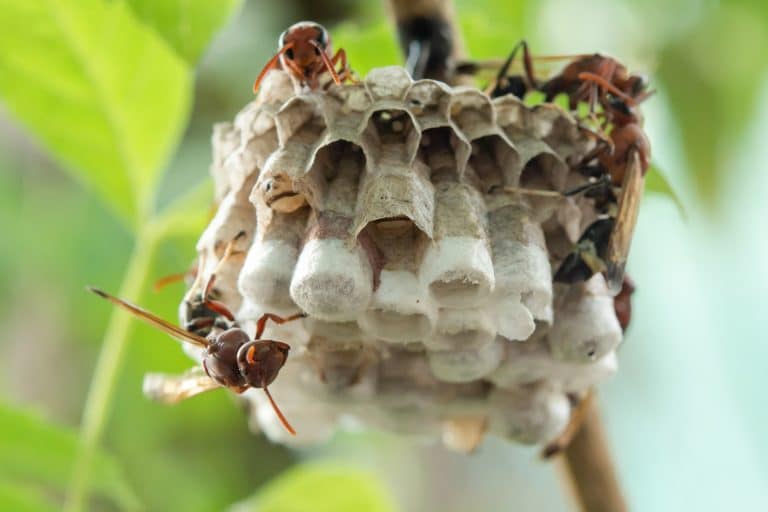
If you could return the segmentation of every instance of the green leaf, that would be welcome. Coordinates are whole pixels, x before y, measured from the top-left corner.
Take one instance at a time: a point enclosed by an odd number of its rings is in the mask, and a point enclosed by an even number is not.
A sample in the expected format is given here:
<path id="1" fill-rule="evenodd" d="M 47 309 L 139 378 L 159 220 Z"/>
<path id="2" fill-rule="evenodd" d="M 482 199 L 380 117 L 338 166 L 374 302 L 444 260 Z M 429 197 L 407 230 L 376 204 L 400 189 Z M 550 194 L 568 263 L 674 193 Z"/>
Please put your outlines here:
<path id="1" fill-rule="evenodd" d="M 60 491 L 66 489 L 78 443 L 77 435 L 74 430 L 54 424 L 36 414 L 16 409 L 0 402 L 0 478 L 43 484 Z M 102 452 L 97 454 L 90 484 L 92 490 L 112 499 L 123 509 L 139 509 L 138 499 L 127 483 L 124 473 L 114 458 Z M 0 510 L 17 510 L 14 508 L 0 507 Z M 6 489 L 6 496 L 14 497 L 13 493 L 9 494 Z"/>
<path id="2" fill-rule="evenodd" d="M 185 63 L 150 29 L 141 24 L 124 3 L 99 0 L 58 1 L 48 0 L 0 0 L 0 96 L 11 112 L 76 176 L 101 195 L 124 220 L 133 221 L 148 214 L 159 176 L 184 127 L 191 101 L 191 74 Z"/>
<path id="3" fill-rule="evenodd" d="M 297 466 L 287 471 L 264 487 L 255 497 L 243 504 L 242 511 L 265 512 L 392 512 L 397 510 L 389 493 L 373 475 L 356 469 L 340 465 L 327 463 L 316 463 Z"/>
<path id="4" fill-rule="evenodd" d="M 152 220 L 152 225 L 156 238 L 161 239 L 172 236 L 187 235 L 200 235 L 212 214 L 213 185 L 211 180 L 205 180 L 175 200 Z"/>
<path id="5" fill-rule="evenodd" d="M 768 59 L 755 57 L 754 49 L 768 47 L 768 27 L 749 6 L 722 2 L 717 9 L 710 9 L 700 22 L 680 34 L 678 39 L 661 53 L 659 75 L 673 115 L 681 127 L 680 133 L 691 179 L 699 196 L 707 205 L 706 211 L 714 213 L 719 211 L 722 186 L 727 174 L 732 170 L 728 163 L 735 158 L 745 131 L 752 121 L 758 96 L 768 69 Z"/>
<path id="6" fill-rule="evenodd" d="M 215 33 L 220 29 L 241 6 L 243 0 L 125 0 L 138 18 L 151 27 L 184 59 L 192 65 L 197 61 Z"/>
<path id="7" fill-rule="evenodd" d="M 476 0 L 461 0 L 457 2 L 458 18 L 468 55 L 475 59 L 507 57 L 517 42 L 527 36 L 524 29 L 527 16 L 528 0 L 486 0 L 479 5 Z M 502 22 L 491 22 L 491 20 L 505 20 Z"/>
<path id="8" fill-rule="evenodd" d="M 649 193 L 657 194 L 665 196 L 672 200 L 677 207 L 679 212 L 684 219 L 687 215 L 685 209 L 680 198 L 662 172 L 655 166 L 651 166 L 648 170 L 645 176 L 645 191 Z"/>
<path id="9" fill-rule="evenodd" d="M 387 22 L 382 22 L 366 27 L 362 27 L 352 22 L 345 22 L 335 27 L 332 31 L 332 38 L 334 51 L 340 48 L 345 48 L 350 66 L 360 77 L 364 77 L 372 68 L 390 65 L 403 65 L 403 58 L 391 25 Z"/>
<path id="10" fill-rule="evenodd" d="M 0 483 L 0 510 L 18 512 L 56 512 L 57 508 L 43 498 L 40 492 L 30 487 L 22 486 L 18 484 L 13 485 L 5 483 Z"/>

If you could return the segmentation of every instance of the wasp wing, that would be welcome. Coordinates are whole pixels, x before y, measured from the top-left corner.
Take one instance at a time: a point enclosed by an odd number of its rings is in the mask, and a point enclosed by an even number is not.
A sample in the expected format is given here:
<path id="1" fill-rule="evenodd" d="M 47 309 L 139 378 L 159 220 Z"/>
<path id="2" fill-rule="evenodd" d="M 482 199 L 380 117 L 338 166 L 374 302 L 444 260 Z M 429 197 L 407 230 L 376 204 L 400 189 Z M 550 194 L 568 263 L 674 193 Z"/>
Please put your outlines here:
<path id="1" fill-rule="evenodd" d="M 149 324 L 161 330 L 178 340 L 190 343 L 199 347 L 206 348 L 209 343 L 205 338 L 185 330 L 165 320 L 138 306 L 111 295 L 101 290 L 88 286 L 88 290 L 92 292 L 125 310 Z"/>
<path id="2" fill-rule="evenodd" d="M 629 155 L 620 197 L 615 223 L 609 241 L 606 256 L 606 275 L 608 286 L 611 292 L 615 294 L 621 289 L 625 268 L 630 246 L 638 215 L 640 203 L 642 197 L 644 182 L 641 164 L 638 152 L 633 150 Z"/>
<path id="3" fill-rule="evenodd" d="M 146 397 L 152 400 L 167 404 L 174 404 L 191 397 L 217 388 L 222 387 L 208 376 L 202 368 L 195 367 L 181 375 L 170 375 L 153 373 L 145 375 L 143 383 L 143 392 Z"/>

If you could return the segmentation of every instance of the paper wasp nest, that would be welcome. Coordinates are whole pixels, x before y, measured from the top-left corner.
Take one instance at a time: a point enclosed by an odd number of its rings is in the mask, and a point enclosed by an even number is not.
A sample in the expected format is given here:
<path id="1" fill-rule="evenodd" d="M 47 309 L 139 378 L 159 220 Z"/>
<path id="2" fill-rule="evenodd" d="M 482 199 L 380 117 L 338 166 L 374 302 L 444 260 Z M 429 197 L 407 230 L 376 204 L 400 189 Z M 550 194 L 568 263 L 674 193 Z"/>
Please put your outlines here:
<path id="1" fill-rule="evenodd" d="M 374 69 L 363 82 L 295 95 L 288 77 L 281 71 L 270 72 L 257 98 L 231 122 L 215 126 L 213 171 L 219 209 L 197 246 L 211 268 L 221 256 L 222 247 L 243 229 L 248 235 L 237 244 L 248 255 L 227 260 L 216 284 L 223 301 L 237 312 L 240 324 L 252 333 L 254 320 L 263 312 L 289 314 L 304 310 L 310 317 L 280 326 L 270 323 L 264 337 L 291 344 L 289 360 L 270 389 L 299 434 L 292 438 L 281 426 L 261 390 L 251 389 L 243 395 L 252 405 L 252 425 L 280 443 L 322 442 L 338 428 L 372 428 L 442 440 L 453 449 L 470 450 L 486 431 L 524 443 L 540 443 L 558 435 L 570 417 L 569 393 L 580 393 L 616 371 L 615 350 L 621 339 L 621 330 L 601 274 L 578 286 L 553 286 L 552 272 L 595 214 L 586 200 L 528 196 L 501 190 L 506 186 L 562 191 L 585 180 L 571 169 L 595 144 L 570 115 L 552 104 L 529 108 L 511 96 L 493 100 L 474 88 L 449 86 L 432 80 L 412 81 L 401 67 Z"/>

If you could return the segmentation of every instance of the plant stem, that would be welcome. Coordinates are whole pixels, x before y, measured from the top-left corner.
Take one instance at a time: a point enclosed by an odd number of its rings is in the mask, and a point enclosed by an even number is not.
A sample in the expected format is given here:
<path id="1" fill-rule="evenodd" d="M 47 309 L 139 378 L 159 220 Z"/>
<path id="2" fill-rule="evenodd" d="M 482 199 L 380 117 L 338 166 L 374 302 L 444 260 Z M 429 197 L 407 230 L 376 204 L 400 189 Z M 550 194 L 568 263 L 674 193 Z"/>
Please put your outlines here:
<path id="1" fill-rule="evenodd" d="M 87 491 L 93 459 L 108 419 L 114 392 L 128 338 L 130 325 L 130 316 L 122 310 L 115 308 L 112 312 L 86 400 L 81 424 L 79 445 L 74 464 L 64 510 L 68 512 L 80 512 L 87 498 Z M 150 225 L 137 233 L 135 245 L 118 295 L 130 301 L 137 301 L 147 279 L 151 262 L 157 245 L 157 238 Z"/>
<path id="2" fill-rule="evenodd" d="M 609 447 L 597 407 L 596 400 L 592 400 L 581 427 L 565 450 L 564 455 L 565 466 L 577 501 L 581 510 L 591 512 L 626 512 L 628 509 L 620 488 L 615 468 L 611 459 Z"/>

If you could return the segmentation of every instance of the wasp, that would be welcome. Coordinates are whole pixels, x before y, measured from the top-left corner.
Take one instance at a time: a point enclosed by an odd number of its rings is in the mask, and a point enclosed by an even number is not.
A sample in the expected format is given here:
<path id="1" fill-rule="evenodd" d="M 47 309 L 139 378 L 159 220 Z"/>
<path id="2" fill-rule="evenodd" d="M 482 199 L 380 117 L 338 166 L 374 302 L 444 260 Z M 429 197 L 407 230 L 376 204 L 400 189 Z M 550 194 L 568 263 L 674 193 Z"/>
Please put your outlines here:
<path id="1" fill-rule="evenodd" d="M 528 45 L 525 40 L 521 40 L 513 49 L 498 71 L 494 81 L 490 85 L 487 92 L 491 98 L 495 98 L 511 94 L 522 100 L 526 94 L 532 91 L 539 89 L 539 82 L 536 80 L 533 67 L 533 59 L 530 53 Z M 524 74 L 520 75 L 513 75 L 509 74 L 509 70 L 513 63 L 517 54 L 521 48 L 523 51 L 523 62 Z"/>
<path id="2" fill-rule="evenodd" d="M 545 94 L 545 101 L 551 101 L 562 93 L 568 97 L 570 110 L 575 110 L 580 102 L 588 102 L 591 116 L 595 115 L 596 106 L 602 107 L 602 125 L 598 131 L 588 130 L 601 142 L 583 160 L 578 169 L 587 176 L 596 180 L 565 193 L 554 191 L 525 189 L 517 187 L 505 187 L 503 191 L 563 198 L 580 192 L 593 199 L 601 217 L 588 227 L 555 273 L 555 281 L 570 283 L 586 280 L 597 272 L 605 272 L 610 291 L 618 292 L 623 283 L 624 269 L 642 195 L 643 179 L 650 161 L 650 144 L 642 126 L 643 119 L 638 106 L 651 95 L 646 77 L 630 73 L 625 66 L 614 58 L 598 54 L 537 57 L 543 60 L 572 59 L 562 71 L 546 81 L 539 81 L 535 76 L 532 56 L 527 43 L 524 39 L 518 43 L 498 70 L 496 77 L 488 89 L 488 94 L 493 98 L 511 94 L 521 99 L 532 90 Z M 483 67 L 483 63 L 469 62 L 457 66 L 458 73 L 475 73 Z M 508 72 L 521 49 L 524 75 L 513 75 Z"/>
<path id="3" fill-rule="evenodd" d="M 151 379 L 148 386 L 145 382 L 145 390 L 152 397 L 168 403 L 174 403 L 198 394 L 221 387 L 225 387 L 239 394 L 250 388 L 262 388 L 279 419 L 288 432 L 295 435 L 295 431 L 281 411 L 268 390 L 268 386 L 274 381 L 287 359 L 290 348 L 289 344 L 279 341 L 261 339 L 268 320 L 281 324 L 304 317 L 304 312 L 285 317 L 269 313 L 262 315 L 257 322 L 255 335 L 252 339 L 246 332 L 235 324 L 224 331 L 204 337 L 176 326 L 138 306 L 93 287 L 87 289 L 178 340 L 203 349 L 202 369 L 196 368 L 174 378 L 163 377 L 161 381 Z"/>
<path id="4" fill-rule="evenodd" d="M 624 270 L 637 217 L 644 184 L 643 178 L 649 166 L 650 154 L 650 144 L 642 128 L 642 118 L 636 106 L 631 106 L 614 94 L 619 92 L 610 84 L 595 76 L 585 77 L 607 89 L 601 102 L 605 110 L 604 115 L 612 127 L 608 137 L 610 148 L 598 147 L 595 152 L 585 157 L 585 161 L 597 158 L 597 164 L 588 172 L 601 174 L 604 178 L 601 182 L 601 200 L 606 216 L 597 220 L 585 230 L 572 252 L 568 255 L 555 274 L 555 281 L 571 283 L 587 279 L 597 272 L 605 272 L 609 289 L 617 293 L 624 282 Z M 620 186 L 620 192 L 615 194 L 612 186 Z"/>
<path id="5" fill-rule="evenodd" d="M 256 94 L 262 81 L 269 70 L 280 68 L 286 70 L 301 86 L 305 86 L 312 90 L 321 88 L 320 77 L 327 72 L 335 83 L 340 86 L 344 81 L 352 78 L 352 72 L 348 65 L 345 49 L 340 49 L 333 54 L 330 34 L 322 25 L 309 21 L 303 21 L 292 25 L 279 36 L 278 51 L 265 65 L 254 82 L 253 90 Z M 340 62 L 341 68 L 337 72 L 336 67 Z"/>
<path id="6" fill-rule="evenodd" d="M 221 268 L 232 256 L 244 254 L 245 253 L 234 249 L 236 243 L 246 235 L 245 231 L 240 231 L 225 247 L 223 254 L 215 268 L 209 275 L 207 282 L 202 286 L 201 280 L 205 267 L 205 256 L 201 255 L 187 272 L 169 275 L 158 279 L 154 284 L 154 290 L 158 291 L 169 284 L 194 278 L 180 305 L 179 314 L 180 325 L 186 330 L 204 337 L 208 335 L 213 329 L 226 330 L 234 324 L 235 318 L 226 305 L 220 301 L 220 292 L 215 287 L 216 277 Z"/>
<path id="7" fill-rule="evenodd" d="M 202 366 L 192 369 L 180 376 L 171 376 L 152 374 L 145 379 L 144 392 L 151 398 L 167 403 L 175 403 L 198 394 L 221 387 L 225 387 L 239 394 L 252 387 L 263 389 L 279 419 L 289 433 L 296 432 L 282 413 L 269 392 L 268 386 L 274 381 L 287 359 L 290 346 L 282 341 L 260 339 L 269 320 L 279 324 L 305 317 L 304 313 L 283 317 L 267 312 L 257 320 L 255 336 L 252 340 L 238 324 L 234 315 L 224 303 L 216 300 L 218 293 L 215 288 L 216 275 L 227 260 L 240 252 L 234 249 L 236 242 L 246 235 L 242 230 L 228 243 L 220 260 L 209 276 L 204 286 L 200 286 L 204 263 L 204 255 L 200 258 L 195 281 L 185 296 L 180 309 L 181 327 L 177 327 L 148 311 L 138 306 L 93 287 L 87 289 L 180 341 L 203 349 Z"/>
<path id="8" fill-rule="evenodd" d="M 226 305 L 220 301 L 220 293 L 215 287 L 217 275 L 225 263 L 233 256 L 243 254 L 243 251 L 235 250 L 236 243 L 246 235 L 245 231 L 240 231 L 226 246 L 222 255 L 216 266 L 210 273 L 205 284 L 201 283 L 205 262 L 205 255 L 200 256 L 198 267 L 195 273 L 195 280 L 185 295 L 180 306 L 179 314 L 181 326 L 186 330 L 205 337 L 215 330 L 220 331 L 228 329 L 235 324 L 235 317 Z"/>
<path id="9" fill-rule="evenodd" d="M 489 86 L 487 92 L 493 98 L 511 94 L 521 99 L 534 90 L 544 93 L 546 102 L 552 102 L 559 94 L 564 94 L 568 97 L 570 110 L 576 110 L 580 102 L 588 102 L 593 108 L 598 101 L 600 92 L 594 85 L 597 79 L 599 85 L 610 84 L 613 92 L 616 96 L 630 105 L 636 105 L 654 92 L 647 90 L 648 82 L 646 77 L 629 73 L 625 65 L 614 58 L 597 53 L 591 54 L 532 56 L 527 40 L 521 40 L 513 48 L 506 60 L 501 64 L 494 79 Z M 559 73 L 546 80 L 538 80 L 534 70 L 533 61 L 555 61 L 567 59 L 571 60 Z M 458 64 L 456 71 L 460 74 L 474 74 L 487 65 L 481 62 L 466 62 Z M 519 51 L 522 50 L 523 74 L 510 74 L 509 72 Z"/>
<path id="10" fill-rule="evenodd" d="M 612 92 L 618 99 L 630 105 L 637 105 L 653 92 L 647 90 L 648 84 L 647 78 L 640 75 L 630 74 L 625 66 L 614 58 L 595 53 L 595 54 L 579 56 L 571 62 L 559 73 L 539 86 L 539 90 L 545 94 L 545 101 L 551 101 L 560 94 L 566 94 L 569 99 L 569 106 L 571 110 L 575 110 L 579 102 L 587 102 L 593 107 L 600 96 L 600 91 L 592 85 L 604 86 L 608 83 Z"/>

